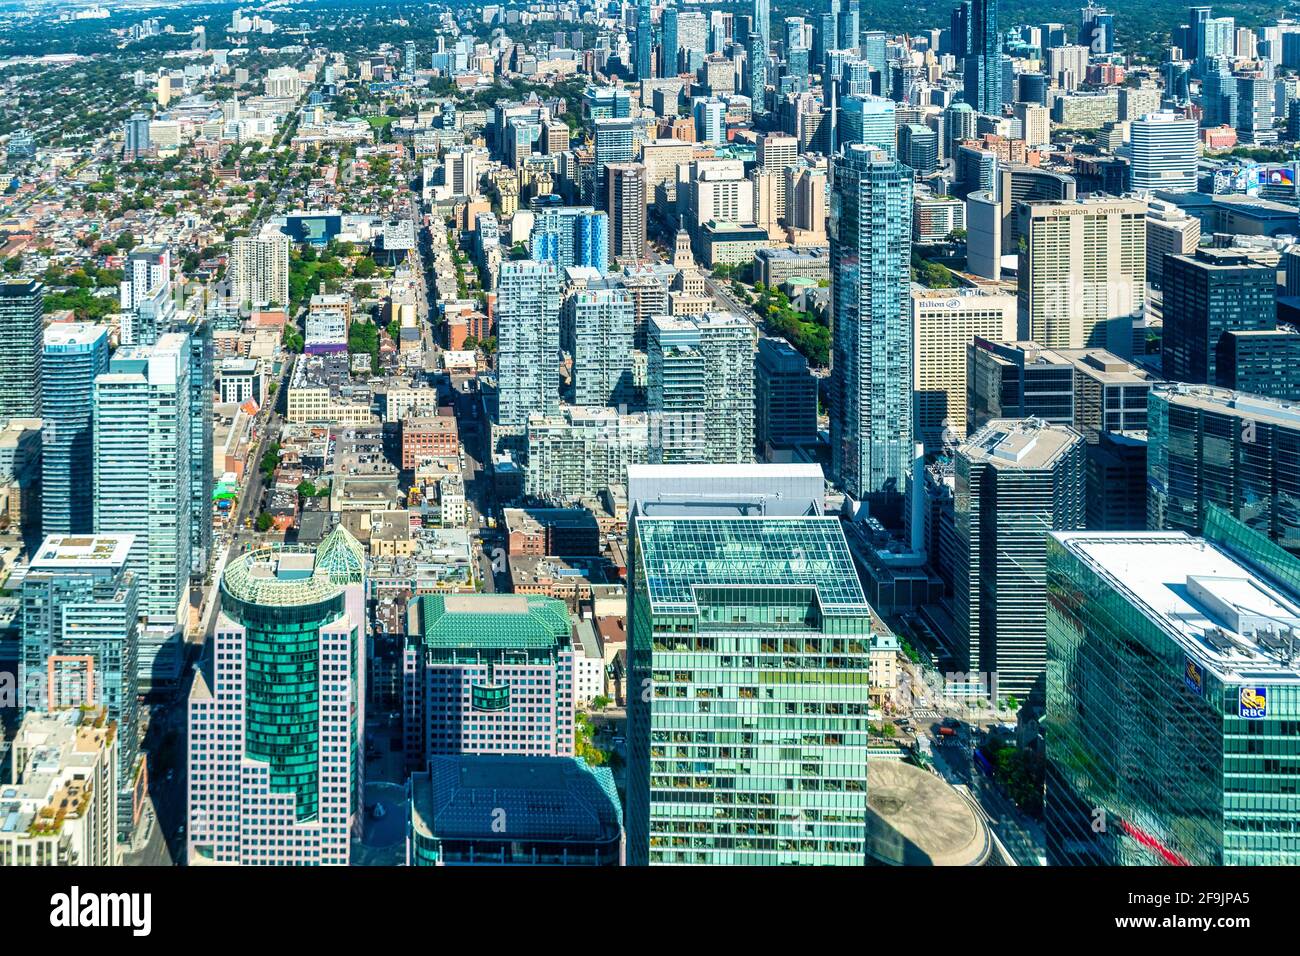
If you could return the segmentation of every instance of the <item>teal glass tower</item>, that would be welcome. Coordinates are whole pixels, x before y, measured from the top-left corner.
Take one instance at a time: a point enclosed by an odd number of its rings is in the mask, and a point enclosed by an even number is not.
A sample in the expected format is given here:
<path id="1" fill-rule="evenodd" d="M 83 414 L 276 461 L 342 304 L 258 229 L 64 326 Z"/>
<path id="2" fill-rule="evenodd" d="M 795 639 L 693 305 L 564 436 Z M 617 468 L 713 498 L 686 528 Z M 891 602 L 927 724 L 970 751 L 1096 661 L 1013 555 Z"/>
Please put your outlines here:
<path id="1" fill-rule="evenodd" d="M 238 863 L 244 865 L 348 865 L 351 839 L 359 823 L 364 774 L 361 734 L 365 718 L 365 556 L 361 545 L 340 525 L 314 549 L 293 545 L 263 547 L 238 556 L 227 567 L 221 581 L 221 610 L 215 626 L 212 654 L 197 673 L 189 694 L 188 757 L 188 863 Z"/>
<path id="2" fill-rule="evenodd" d="M 108 368 L 109 354 L 107 330 L 105 326 L 78 323 L 54 323 L 44 333 L 44 414 L 41 487 L 42 491 L 42 528 L 45 534 L 87 534 L 93 530 L 93 499 L 91 495 L 94 469 L 93 410 L 94 379 Z"/>
<path id="3" fill-rule="evenodd" d="M 835 160 L 830 212 L 830 238 L 833 312 L 830 432 L 833 476 L 852 497 L 860 499 L 876 495 L 901 496 L 913 457 L 912 331 L 910 289 L 913 172 L 882 150 L 852 143 Z"/>
<path id="4" fill-rule="evenodd" d="M 1048 537 L 1046 843 L 1050 865 L 1300 865 L 1300 796 L 1296 782 L 1300 759 L 1300 669 L 1294 638 L 1300 623 L 1300 560 L 1211 505 L 1204 540 L 1179 532 L 1057 532 Z"/>
<path id="5" fill-rule="evenodd" d="M 626 818 L 629 865 L 708 864 L 718 865 L 863 864 L 865 857 L 870 615 L 838 518 L 822 517 L 642 517 L 635 518 L 629 579 L 628 772 Z"/>

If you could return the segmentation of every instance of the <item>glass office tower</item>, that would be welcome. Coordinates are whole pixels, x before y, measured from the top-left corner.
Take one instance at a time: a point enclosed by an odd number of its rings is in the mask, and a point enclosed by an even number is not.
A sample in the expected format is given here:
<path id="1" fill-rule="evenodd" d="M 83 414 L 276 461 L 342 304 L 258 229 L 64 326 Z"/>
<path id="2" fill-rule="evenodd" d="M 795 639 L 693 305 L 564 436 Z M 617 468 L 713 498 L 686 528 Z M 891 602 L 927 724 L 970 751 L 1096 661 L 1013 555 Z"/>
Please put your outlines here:
<path id="1" fill-rule="evenodd" d="M 1300 865 L 1300 798 L 1296 781 L 1300 763 L 1300 666 L 1293 637 L 1300 624 L 1300 561 L 1212 505 L 1204 541 L 1180 532 L 1054 533 L 1048 540 L 1046 844 L 1050 865 Z"/>
<path id="2" fill-rule="evenodd" d="M 865 849 L 869 649 L 872 617 L 836 517 L 639 517 L 635 521 L 629 602 L 629 706 L 627 810 L 628 860 L 630 864 L 863 864 Z"/>
<path id="3" fill-rule="evenodd" d="M 195 677 L 189 696 L 189 862 L 255 865 L 347 865 L 351 833 L 361 807 L 365 678 L 364 553 L 360 544 L 340 525 L 315 548 L 270 545 L 234 558 L 223 575 L 213 654 Z"/>
<path id="4" fill-rule="evenodd" d="M 1153 387 L 1148 398 L 1147 519 L 1148 528 L 1201 533 L 1208 505 L 1215 504 L 1293 553 L 1300 553 L 1300 404 L 1206 386 L 1163 384 Z"/>

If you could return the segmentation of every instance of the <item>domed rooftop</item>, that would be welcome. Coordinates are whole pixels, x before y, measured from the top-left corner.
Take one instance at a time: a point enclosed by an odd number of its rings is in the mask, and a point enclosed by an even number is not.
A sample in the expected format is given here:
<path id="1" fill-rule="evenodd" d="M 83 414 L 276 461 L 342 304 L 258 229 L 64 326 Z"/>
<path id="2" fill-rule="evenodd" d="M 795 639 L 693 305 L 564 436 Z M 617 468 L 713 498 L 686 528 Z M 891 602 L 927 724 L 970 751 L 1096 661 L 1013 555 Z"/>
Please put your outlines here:
<path id="1" fill-rule="evenodd" d="M 346 585 L 362 582 L 364 576 L 365 560 L 362 545 L 340 525 L 324 539 L 316 549 L 291 545 L 270 545 L 241 555 L 231 561 L 223 576 L 222 587 L 227 594 L 240 601 L 267 606 L 298 606 L 318 603 L 334 596 Z"/>
<path id="2" fill-rule="evenodd" d="M 987 862 L 993 845 L 987 825 L 969 801 L 937 775 L 899 760 L 876 759 L 868 762 L 867 792 L 868 796 L 867 855 L 877 864 L 919 866 L 978 866 Z"/>

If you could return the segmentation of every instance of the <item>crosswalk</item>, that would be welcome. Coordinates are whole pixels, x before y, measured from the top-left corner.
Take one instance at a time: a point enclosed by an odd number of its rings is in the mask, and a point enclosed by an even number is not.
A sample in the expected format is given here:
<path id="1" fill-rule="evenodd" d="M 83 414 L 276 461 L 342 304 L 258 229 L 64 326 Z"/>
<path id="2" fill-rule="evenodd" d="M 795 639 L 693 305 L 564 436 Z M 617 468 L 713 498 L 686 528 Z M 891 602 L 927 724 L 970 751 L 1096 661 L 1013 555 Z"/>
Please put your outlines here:
<path id="1" fill-rule="evenodd" d="M 936 720 L 942 716 L 938 711 L 931 709 L 912 710 L 912 718 L 919 720 Z"/>

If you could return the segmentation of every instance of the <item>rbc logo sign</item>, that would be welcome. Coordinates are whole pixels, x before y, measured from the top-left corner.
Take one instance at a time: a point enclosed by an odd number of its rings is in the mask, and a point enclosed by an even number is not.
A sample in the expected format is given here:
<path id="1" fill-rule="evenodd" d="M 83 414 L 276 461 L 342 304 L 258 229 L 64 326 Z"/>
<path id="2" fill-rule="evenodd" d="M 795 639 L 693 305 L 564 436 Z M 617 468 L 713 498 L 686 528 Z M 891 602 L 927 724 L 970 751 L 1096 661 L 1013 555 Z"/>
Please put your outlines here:
<path id="1" fill-rule="evenodd" d="M 1239 716 L 1246 719 L 1258 720 L 1267 716 L 1267 689 L 1263 687 L 1242 687 L 1239 691 Z"/>

